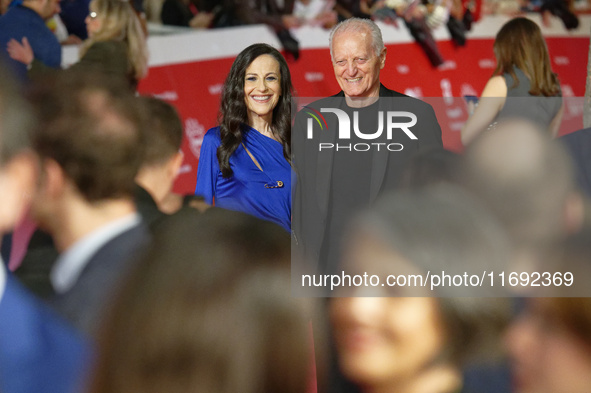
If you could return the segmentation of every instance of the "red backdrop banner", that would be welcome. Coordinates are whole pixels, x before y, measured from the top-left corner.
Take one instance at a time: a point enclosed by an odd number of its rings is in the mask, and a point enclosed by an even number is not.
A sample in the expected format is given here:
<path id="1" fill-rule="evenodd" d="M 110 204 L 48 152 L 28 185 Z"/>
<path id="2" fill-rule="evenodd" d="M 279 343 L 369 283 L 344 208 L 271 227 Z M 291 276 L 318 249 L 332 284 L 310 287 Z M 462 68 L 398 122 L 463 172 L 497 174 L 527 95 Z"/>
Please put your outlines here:
<path id="1" fill-rule="evenodd" d="M 424 99 L 433 105 L 442 128 L 445 147 L 457 151 L 462 149 L 459 132 L 467 116 L 465 103 L 462 97 L 466 95 L 480 95 L 496 64 L 493 54 L 495 27 L 489 27 L 488 37 L 483 32 L 476 38 L 469 38 L 466 47 L 455 47 L 448 39 L 438 40 L 438 46 L 447 63 L 437 69 L 432 68 L 418 45 L 403 37 L 399 42 L 387 43 L 387 64 L 380 74 L 382 83 L 392 89 Z M 236 54 L 246 46 L 243 41 L 238 40 L 234 43 L 224 43 L 233 47 L 214 48 L 222 55 L 202 56 L 189 56 L 185 62 L 173 61 L 168 65 L 161 55 L 150 68 L 148 77 L 143 80 L 139 87 L 140 93 L 154 95 L 170 102 L 175 105 L 184 121 L 185 135 L 182 148 L 186 156 L 174 190 L 180 193 L 190 193 L 194 191 L 200 147 L 203 136 L 208 129 L 216 125 L 220 97 L 223 83 Z M 563 96 L 567 97 L 561 135 L 582 128 L 582 105 L 585 86 L 589 40 L 587 27 L 587 36 L 568 36 L 564 34 L 546 38 L 554 71 L 559 75 Z M 310 37 L 303 37 L 304 44 L 299 60 L 289 64 L 297 97 L 322 97 L 334 94 L 340 90 L 334 78 L 326 38 L 323 33 L 316 41 L 323 40 L 320 48 L 310 44 Z M 157 43 L 151 42 L 150 52 L 173 45 L 177 51 L 184 51 L 174 45 L 175 36 L 159 37 Z M 252 27 L 256 35 L 253 42 L 275 42 L 271 32 L 261 27 Z M 215 40 L 216 32 L 207 32 L 207 41 Z M 268 35 L 261 38 L 260 29 Z M 500 22 L 493 26 L 500 28 Z"/>

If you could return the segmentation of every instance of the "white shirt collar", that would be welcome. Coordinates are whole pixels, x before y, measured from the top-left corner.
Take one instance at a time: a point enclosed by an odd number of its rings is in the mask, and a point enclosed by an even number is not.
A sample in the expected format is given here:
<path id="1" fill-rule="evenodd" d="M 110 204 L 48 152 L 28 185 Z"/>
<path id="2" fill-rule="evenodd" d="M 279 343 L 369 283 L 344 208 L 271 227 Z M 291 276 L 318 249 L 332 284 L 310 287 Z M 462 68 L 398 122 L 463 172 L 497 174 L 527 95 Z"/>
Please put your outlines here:
<path id="1" fill-rule="evenodd" d="M 64 293 L 71 289 L 77 281 L 81 273 L 92 256 L 106 243 L 120 234 L 139 224 L 141 220 L 139 213 L 133 213 L 109 223 L 88 234 L 74 244 L 59 256 L 51 272 L 50 277 L 52 285 L 57 293 Z"/>
<path id="2" fill-rule="evenodd" d="M 5 290 L 6 282 L 6 275 L 5 266 L 3 261 L 1 257 L 0 258 L 0 304 Z"/>

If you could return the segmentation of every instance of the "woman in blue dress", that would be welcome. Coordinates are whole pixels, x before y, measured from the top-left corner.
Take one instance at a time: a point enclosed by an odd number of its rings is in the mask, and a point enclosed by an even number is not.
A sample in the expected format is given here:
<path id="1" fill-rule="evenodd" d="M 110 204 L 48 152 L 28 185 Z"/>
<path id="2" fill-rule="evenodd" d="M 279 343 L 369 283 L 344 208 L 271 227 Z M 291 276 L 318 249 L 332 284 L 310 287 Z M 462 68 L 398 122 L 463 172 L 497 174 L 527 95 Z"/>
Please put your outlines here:
<path id="1" fill-rule="evenodd" d="M 196 194 L 204 197 L 206 202 L 215 206 L 248 213 L 257 217 L 277 223 L 290 232 L 291 222 L 291 169 L 290 160 L 291 138 L 291 112 L 292 84 L 288 66 L 282 55 L 274 48 L 266 44 L 254 44 L 242 51 L 235 60 L 224 85 L 219 116 L 219 126 L 209 130 L 203 140 L 198 168 Z"/>

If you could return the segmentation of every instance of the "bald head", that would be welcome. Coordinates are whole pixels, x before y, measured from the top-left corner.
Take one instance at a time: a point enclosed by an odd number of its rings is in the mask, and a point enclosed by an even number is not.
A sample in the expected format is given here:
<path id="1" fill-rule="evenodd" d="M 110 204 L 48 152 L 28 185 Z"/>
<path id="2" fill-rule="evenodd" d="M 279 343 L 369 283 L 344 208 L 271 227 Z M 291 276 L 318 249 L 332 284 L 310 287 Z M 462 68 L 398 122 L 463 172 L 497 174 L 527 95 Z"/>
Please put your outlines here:
<path id="1" fill-rule="evenodd" d="M 495 130 L 485 133 L 471 146 L 466 151 L 466 159 L 480 171 L 484 171 L 487 176 L 498 178 L 504 182 L 519 182 L 543 175 L 544 170 L 554 168 L 556 164 L 560 164 L 558 170 L 569 172 L 567 154 L 555 144 L 539 129 L 531 123 L 519 120 L 511 120 L 502 124 Z M 544 167 L 549 164 L 547 158 L 553 157 L 553 161 L 549 168 Z"/>
<path id="2" fill-rule="evenodd" d="M 563 235 L 562 218 L 568 198 L 575 188 L 573 170 L 568 154 L 558 142 L 551 140 L 548 135 L 531 123 L 521 120 L 509 120 L 499 125 L 497 129 L 484 133 L 466 149 L 460 177 L 465 186 L 488 204 L 497 214 L 515 240 L 520 243 L 536 243 L 555 239 Z"/>

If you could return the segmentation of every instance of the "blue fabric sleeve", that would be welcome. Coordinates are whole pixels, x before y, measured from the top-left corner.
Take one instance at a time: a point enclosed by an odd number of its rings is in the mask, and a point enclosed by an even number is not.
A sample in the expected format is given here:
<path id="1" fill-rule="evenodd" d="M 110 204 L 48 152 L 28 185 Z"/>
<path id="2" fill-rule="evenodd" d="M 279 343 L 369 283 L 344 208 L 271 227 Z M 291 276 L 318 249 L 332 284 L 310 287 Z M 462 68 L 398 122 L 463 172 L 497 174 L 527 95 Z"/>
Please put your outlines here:
<path id="1" fill-rule="evenodd" d="M 40 303 L 13 278 L 8 275 L 0 306 L 0 391 L 20 393 L 33 392 L 60 393 L 80 391 L 80 383 L 89 370 L 92 355 L 89 343 L 44 305 Z"/>
<path id="2" fill-rule="evenodd" d="M 208 204 L 213 204 L 213 200 L 216 192 L 216 181 L 220 172 L 219 165 L 216 153 L 220 144 L 219 129 L 217 128 L 213 128 L 208 131 L 204 137 L 200 152 L 200 156 L 198 164 L 197 181 L 195 195 L 203 197 Z"/>

